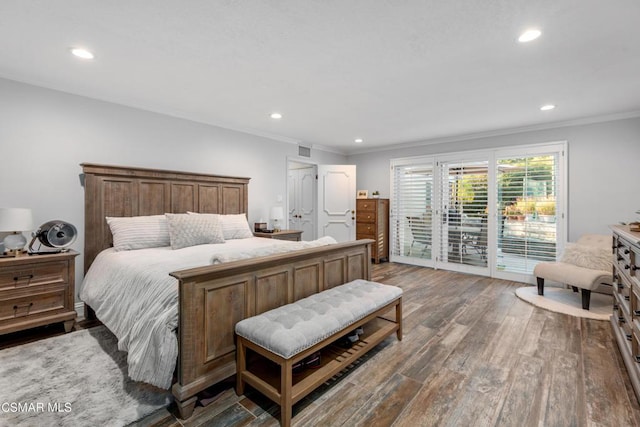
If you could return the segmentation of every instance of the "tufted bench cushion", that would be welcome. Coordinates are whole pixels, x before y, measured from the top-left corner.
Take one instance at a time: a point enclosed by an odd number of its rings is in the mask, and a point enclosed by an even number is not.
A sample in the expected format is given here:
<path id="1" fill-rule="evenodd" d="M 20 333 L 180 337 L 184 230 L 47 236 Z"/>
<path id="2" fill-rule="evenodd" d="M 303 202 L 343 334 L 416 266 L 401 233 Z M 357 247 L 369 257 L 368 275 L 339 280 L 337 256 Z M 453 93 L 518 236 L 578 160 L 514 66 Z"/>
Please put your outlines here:
<path id="1" fill-rule="evenodd" d="M 238 335 L 286 359 L 290 358 L 372 313 L 402 295 L 402 290 L 397 287 L 359 279 L 348 283 L 335 287 L 253 317 L 245 319 L 237 323 L 235 329 Z"/>

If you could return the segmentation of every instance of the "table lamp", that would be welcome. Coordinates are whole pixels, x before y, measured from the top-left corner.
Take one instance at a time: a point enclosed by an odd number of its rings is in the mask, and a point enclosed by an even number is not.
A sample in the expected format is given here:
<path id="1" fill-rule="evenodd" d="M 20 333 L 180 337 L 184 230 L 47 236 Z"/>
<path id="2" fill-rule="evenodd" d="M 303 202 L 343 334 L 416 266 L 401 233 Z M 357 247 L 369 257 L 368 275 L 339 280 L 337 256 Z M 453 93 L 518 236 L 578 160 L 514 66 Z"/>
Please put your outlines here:
<path id="1" fill-rule="evenodd" d="M 22 253 L 27 241 L 22 232 L 25 231 L 33 230 L 33 219 L 31 209 L 25 208 L 0 208 L 0 232 L 11 232 L 4 239 L 3 244 L 6 253 L 11 256 L 17 256 Z"/>
<path id="2" fill-rule="evenodd" d="M 284 215 L 283 208 L 282 206 L 276 206 L 271 208 L 271 218 L 273 221 L 273 230 L 276 232 L 281 231 L 281 228 L 280 221 L 284 219 Z"/>

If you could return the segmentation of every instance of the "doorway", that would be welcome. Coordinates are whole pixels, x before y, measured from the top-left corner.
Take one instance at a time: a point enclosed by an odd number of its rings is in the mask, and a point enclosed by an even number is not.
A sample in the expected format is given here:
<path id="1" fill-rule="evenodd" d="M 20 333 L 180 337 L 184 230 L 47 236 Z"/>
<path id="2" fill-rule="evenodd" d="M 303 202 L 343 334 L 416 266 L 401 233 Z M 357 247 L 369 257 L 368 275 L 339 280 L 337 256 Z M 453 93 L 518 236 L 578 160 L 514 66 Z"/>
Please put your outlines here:
<path id="1" fill-rule="evenodd" d="M 326 236 L 331 236 L 339 242 L 355 240 L 355 207 L 356 185 L 356 165 L 321 165 L 300 159 L 287 159 L 287 228 L 303 231 L 302 240 L 308 241 L 313 240 Z"/>

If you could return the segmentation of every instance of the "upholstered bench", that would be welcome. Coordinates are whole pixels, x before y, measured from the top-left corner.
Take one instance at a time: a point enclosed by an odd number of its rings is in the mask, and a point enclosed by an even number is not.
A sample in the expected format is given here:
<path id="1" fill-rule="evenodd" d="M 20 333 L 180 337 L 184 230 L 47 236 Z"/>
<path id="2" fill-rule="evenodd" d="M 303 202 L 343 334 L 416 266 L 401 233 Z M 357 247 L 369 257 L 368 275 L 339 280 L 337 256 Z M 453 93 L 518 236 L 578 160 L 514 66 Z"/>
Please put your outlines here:
<path id="1" fill-rule="evenodd" d="M 320 385 L 352 363 L 391 334 L 396 333 L 398 340 L 402 340 L 402 290 L 397 287 L 359 279 L 321 292 L 250 318 L 244 319 L 236 324 L 237 344 L 237 395 L 243 395 L 245 382 L 281 406 L 281 425 L 287 426 L 291 423 L 293 405 Z M 321 351 L 321 365 L 294 377 L 292 370 L 293 366 L 317 351 Z M 352 348 L 345 349 L 331 344 L 349 332 L 364 325 L 364 334 Z M 254 363 L 247 363 L 247 348 L 258 354 Z M 382 317 L 395 308 L 394 320 Z M 271 362 L 271 370 L 266 359 Z"/>

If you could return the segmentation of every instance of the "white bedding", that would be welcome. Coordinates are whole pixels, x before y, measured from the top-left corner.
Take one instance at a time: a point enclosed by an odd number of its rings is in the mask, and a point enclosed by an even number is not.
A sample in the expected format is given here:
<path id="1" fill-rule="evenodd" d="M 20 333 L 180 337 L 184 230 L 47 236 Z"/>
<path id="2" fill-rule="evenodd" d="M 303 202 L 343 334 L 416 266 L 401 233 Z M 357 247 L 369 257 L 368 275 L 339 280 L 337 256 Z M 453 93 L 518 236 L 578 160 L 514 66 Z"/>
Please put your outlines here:
<path id="1" fill-rule="evenodd" d="M 324 238 L 314 242 L 294 242 L 254 237 L 250 238 L 229 240 L 222 244 L 201 245 L 174 250 L 169 247 L 144 249 L 118 252 L 111 248 L 100 253 L 93 262 L 83 281 L 80 299 L 94 309 L 98 318 L 117 336 L 119 349 L 128 352 L 128 374 L 133 380 L 146 382 L 165 389 L 170 388 L 178 352 L 178 345 L 176 333 L 178 322 L 178 281 L 168 274 L 175 271 L 211 264 L 283 252 L 332 243 L 336 240 Z"/>

